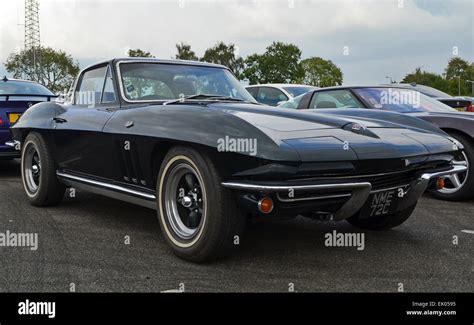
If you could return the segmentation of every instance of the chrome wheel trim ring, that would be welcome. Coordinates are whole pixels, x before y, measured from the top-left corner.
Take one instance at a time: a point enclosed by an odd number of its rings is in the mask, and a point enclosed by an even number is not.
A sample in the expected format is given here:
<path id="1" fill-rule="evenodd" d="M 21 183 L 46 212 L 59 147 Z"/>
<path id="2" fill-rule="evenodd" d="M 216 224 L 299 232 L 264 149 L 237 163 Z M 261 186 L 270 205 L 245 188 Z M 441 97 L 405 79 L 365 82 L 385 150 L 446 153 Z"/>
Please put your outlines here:
<path id="1" fill-rule="evenodd" d="M 207 223 L 207 192 L 201 173 L 193 161 L 185 155 L 178 155 L 169 160 L 162 173 L 162 177 L 160 179 L 158 189 L 158 203 L 159 217 L 163 226 L 162 228 L 165 233 L 167 238 L 175 245 L 181 248 L 190 248 L 198 242 L 202 235 Z M 166 201 L 164 197 L 165 193 L 166 179 L 169 172 L 167 171 L 172 167 L 174 163 L 181 160 L 186 162 L 194 171 L 201 185 L 202 190 L 203 210 L 201 222 L 198 232 L 191 239 L 187 240 L 180 239 L 174 232 L 170 225 L 166 210 Z"/>
<path id="2" fill-rule="evenodd" d="M 41 159 L 35 144 L 33 142 L 29 142 L 25 145 L 22 157 L 22 172 L 23 184 L 25 189 L 27 193 L 30 197 L 34 197 L 37 193 L 39 189 L 40 185 L 41 173 Z"/>

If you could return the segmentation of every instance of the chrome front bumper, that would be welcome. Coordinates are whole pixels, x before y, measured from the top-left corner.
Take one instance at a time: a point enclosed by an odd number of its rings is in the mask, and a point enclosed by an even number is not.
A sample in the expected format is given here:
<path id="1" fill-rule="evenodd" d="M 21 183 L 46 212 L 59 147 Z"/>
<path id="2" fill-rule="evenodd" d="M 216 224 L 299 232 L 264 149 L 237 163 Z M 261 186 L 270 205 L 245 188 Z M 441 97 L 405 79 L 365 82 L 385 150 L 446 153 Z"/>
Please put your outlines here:
<path id="1" fill-rule="evenodd" d="M 372 185 L 368 182 L 360 182 L 329 184 L 315 184 L 288 186 L 289 185 L 266 185 L 244 182 L 223 182 L 222 186 L 230 189 L 247 192 L 261 193 L 266 194 L 275 193 L 278 200 L 283 203 L 291 202 L 315 200 L 323 200 L 348 197 L 347 201 L 335 212 L 331 214 L 333 220 L 341 220 L 350 217 L 362 208 L 371 194 L 377 192 L 393 189 L 394 188 L 381 189 L 372 191 Z M 404 189 L 403 198 L 397 209 L 402 210 L 411 206 L 417 202 L 420 197 L 426 190 L 431 180 L 438 177 L 465 172 L 468 167 L 453 164 L 449 170 L 423 174 L 417 179 L 411 183 L 395 187 Z M 297 199 L 290 200 L 281 198 L 280 193 L 299 190 L 314 191 L 315 195 L 311 198 Z M 327 194 L 329 191 L 334 193 L 338 191 L 345 192 L 341 194 Z"/>
<path id="2" fill-rule="evenodd" d="M 21 151 L 21 143 L 19 141 L 13 140 L 11 141 L 7 141 L 5 144 L 5 145 L 13 148 L 18 151 Z"/>

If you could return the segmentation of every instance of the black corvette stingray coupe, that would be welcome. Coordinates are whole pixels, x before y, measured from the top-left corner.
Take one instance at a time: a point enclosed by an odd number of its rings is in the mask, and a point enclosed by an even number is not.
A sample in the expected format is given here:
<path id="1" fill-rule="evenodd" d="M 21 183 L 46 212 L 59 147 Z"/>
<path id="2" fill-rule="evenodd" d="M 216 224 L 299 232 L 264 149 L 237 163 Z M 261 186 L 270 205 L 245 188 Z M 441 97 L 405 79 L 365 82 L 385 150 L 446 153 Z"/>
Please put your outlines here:
<path id="1" fill-rule="evenodd" d="M 442 181 L 443 185 L 431 193 L 436 197 L 447 200 L 456 201 L 474 198 L 474 173 L 469 172 L 469 166 L 474 165 L 474 114 L 466 112 L 460 112 L 438 101 L 423 94 L 417 90 L 409 89 L 397 84 L 383 86 L 345 86 L 322 88 L 309 92 L 284 103 L 279 107 L 303 110 L 311 109 L 315 112 L 328 114 L 359 116 L 370 116 L 383 119 L 383 115 L 377 115 L 378 110 L 394 112 L 414 116 L 432 124 L 444 131 L 461 143 L 465 149 L 455 158 L 454 164 L 468 167 L 467 171 L 446 176 Z M 371 110 L 370 112 L 363 110 L 358 111 L 347 108 L 365 108 Z"/>
<path id="2" fill-rule="evenodd" d="M 342 117 L 298 111 L 276 109 L 258 104 L 226 67 L 206 63 L 149 59 L 115 59 L 93 65 L 81 72 L 75 84 L 71 104 L 41 103 L 29 108 L 12 129 L 16 147 L 21 149 L 22 179 L 27 196 L 33 205 L 44 206 L 57 204 L 62 200 L 67 186 L 82 189 L 155 209 L 165 238 L 177 255 L 191 261 L 199 262 L 211 260 L 227 253 L 238 244 L 248 216 L 278 218 L 298 215 L 334 220 L 346 219 L 355 226 L 381 231 L 399 225 L 409 217 L 422 193 L 441 176 L 463 171 L 466 167 L 451 164 L 461 145 L 442 131 L 419 119 L 393 113 L 385 113 L 384 119 Z"/>

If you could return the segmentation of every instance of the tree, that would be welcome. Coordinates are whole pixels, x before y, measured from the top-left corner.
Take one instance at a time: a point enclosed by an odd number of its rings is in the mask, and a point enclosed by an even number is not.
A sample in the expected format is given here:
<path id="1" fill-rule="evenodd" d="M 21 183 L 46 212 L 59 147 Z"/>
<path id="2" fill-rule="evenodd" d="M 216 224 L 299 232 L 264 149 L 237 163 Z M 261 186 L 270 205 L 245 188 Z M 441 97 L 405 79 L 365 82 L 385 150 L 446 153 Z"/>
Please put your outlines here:
<path id="1" fill-rule="evenodd" d="M 299 81 L 305 75 L 301 65 L 299 63 L 301 55 L 301 51 L 296 45 L 279 42 L 275 42 L 266 48 L 266 52 L 262 55 L 254 54 L 247 57 L 245 61 L 246 67 L 242 75 L 247 78 L 251 84 L 260 83 L 290 83 Z"/>
<path id="2" fill-rule="evenodd" d="M 177 53 L 175 57 L 176 59 L 198 61 L 198 57 L 196 56 L 195 52 L 191 50 L 191 46 L 185 43 L 181 42 L 180 44 L 176 44 Z"/>
<path id="3" fill-rule="evenodd" d="M 333 62 L 329 60 L 325 60 L 319 57 L 311 57 L 300 62 L 301 67 L 304 72 L 304 76 L 302 77 L 300 82 L 302 83 L 319 87 L 325 87 L 341 85 L 343 81 L 343 74 L 340 68 L 336 66 Z"/>
<path id="4" fill-rule="evenodd" d="M 421 71 L 421 68 L 417 68 L 413 73 L 408 74 L 403 78 L 402 82 L 407 83 L 414 83 L 435 88 L 454 96 L 459 95 L 459 89 L 461 96 L 472 96 L 474 92 L 474 86 L 466 80 L 474 80 L 474 64 L 464 60 L 455 58 L 456 60 L 451 59 L 446 68 L 445 71 L 446 78 L 438 74 L 425 71 Z M 463 70 L 460 80 L 458 80 L 458 70 L 461 66 Z"/>
<path id="5" fill-rule="evenodd" d="M 474 85 L 467 80 L 474 81 L 474 62 L 464 67 L 463 71 L 460 75 L 460 80 L 456 74 L 450 79 L 447 80 L 448 84 L 448 88 L 447 92 L 455 96 L 459 95 L 459 90 L 461 96 L 474 96 Z M 449 70 L 449 65 L 448 67 L 446 70 Z"/>
<path id="6" fill-rule="evenodd" d="M 448 65 L 445 70 L 445 76 L 447 80 L 453 79 L 455 78 L 457 79 L 461 75 L 461 79 L 465 79 L 467 71 L 470 65 L 469 62 L 461 58 L 457 57 L 452 57 L 449 61 Z"/>
<path id="7" fill-rule="evenodd" d="M 431 87 L 438 89 L 445 92 L 448 92 L 449 88 L 448 82 L 440 75 L 438 74 L 425 71 L 422 71 L 420 67 L 415 69 L 415 72 L 408 74 L 402 79 L 402 83 L 414 83 Z"/>
<path id="8" fill-rule="evenodd" d="M 7 71 L 13 74 L 13 78 L 21 78 L 35 81 L 45 86 L 55 93 L 67 91 L 74 80 L 75 76 L 79 73 L 79 64 L 73 60 L 71 56 L 60 50 L 57 51 L 49 47 L 36 47 L 31 49 L 22 51 L 18 53 L 12 53 L 7 59 L 5 66 Z"/>
<path id="9" fill-rule="evenodd" d="M 222 42 L 218 42 L 216 45 L 206 50 L 203 57 L 202 56 L 201 61 L 212 63 L 219 64 L 226 66 L 232 70 L 236 77 L 240 79 L 241 73 L 244 67 L 244 60 L 236 54 L 236 48 L 234 44 L 227 45 Z"/>
<path id="10" fill-rule="evenodd" d="M 139 49 L 129 49 L 128 52 L 128 56 L 131 57 L 137 57 L 150 58 L 154 58 L 154 56 L 149 52 Z"/>

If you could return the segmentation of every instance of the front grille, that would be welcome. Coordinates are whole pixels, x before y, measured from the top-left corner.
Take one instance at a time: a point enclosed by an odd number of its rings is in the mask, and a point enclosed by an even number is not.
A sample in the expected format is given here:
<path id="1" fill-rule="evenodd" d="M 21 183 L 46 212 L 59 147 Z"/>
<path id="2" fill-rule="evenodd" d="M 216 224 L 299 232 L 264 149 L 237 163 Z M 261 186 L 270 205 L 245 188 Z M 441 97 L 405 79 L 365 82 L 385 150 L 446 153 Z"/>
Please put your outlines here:
<path id="1" fill-rule="evenodd" d="M 323 177 L 305 178 L 292 181 L 293 185 L 315 184 L 336 183 L 354 183 L 369 182 L 372 186 L 372 191 L 376 191 L 410 184 L 420 177 L 424 172 L 430 172 L 446 170 L 450 166 L 446 164 L 434 164 L 413 169 L 402 171 L 376 174 L 364 175 L 329 176 Z M 313 191 L 295 191 L 298 198 L 314 197 L 320 195 L 347 194 L 347 191 L 338 190 L 337 193 L 322 192 L 316 193 Z M 283 198 L 289 198 L 285 195 L 282 195 Z"/>
<path id="2" fill-rule="evenodd" d="M 377 190 L 395 187 L 408 184 L 416 180 L 419 174 L 415 171 L 410 171 L 408 172 L 399 173 L 393 174 L 386 174 L 370 176 L 364 176 L 355 178 L 351 178 L 351 181 L 360 182 L 369 182 L 372 186 L 372 190 Z"/>
<path id="3" fill-rule="evenodd" d="M 362 183 L 367 182 L 372 185 L 371 191 L 377 191 L 407 185 L 415 181 L 419 176 L 420 172 L 415 170 L 405 171 L 407 172 L 372 175 L 338 177 L 312 179 L 312 183 L 333 183 Z M 278 192 L 277 195 L 278 199 L 283 202 L 302 201 L 317 200 L 340 199 L 349 198 L 352 194 L 352 190 L 345 189 L 323 190 L 302 190 L 296 189 L 291 192 Z"/>
<path id="4" fill-rule="evenodd" d="M 323 191 L 319 190 L 320 191 L 314 190 L 294 190 L 291 194 L 288 192 L 278 192 L 277 196 L 279 200 L 284 202 L 299 201 L 315 200 L 332 199 L 339 199 L 346 198 L 351 196 L 352 191 L 344 190 Z"/>

